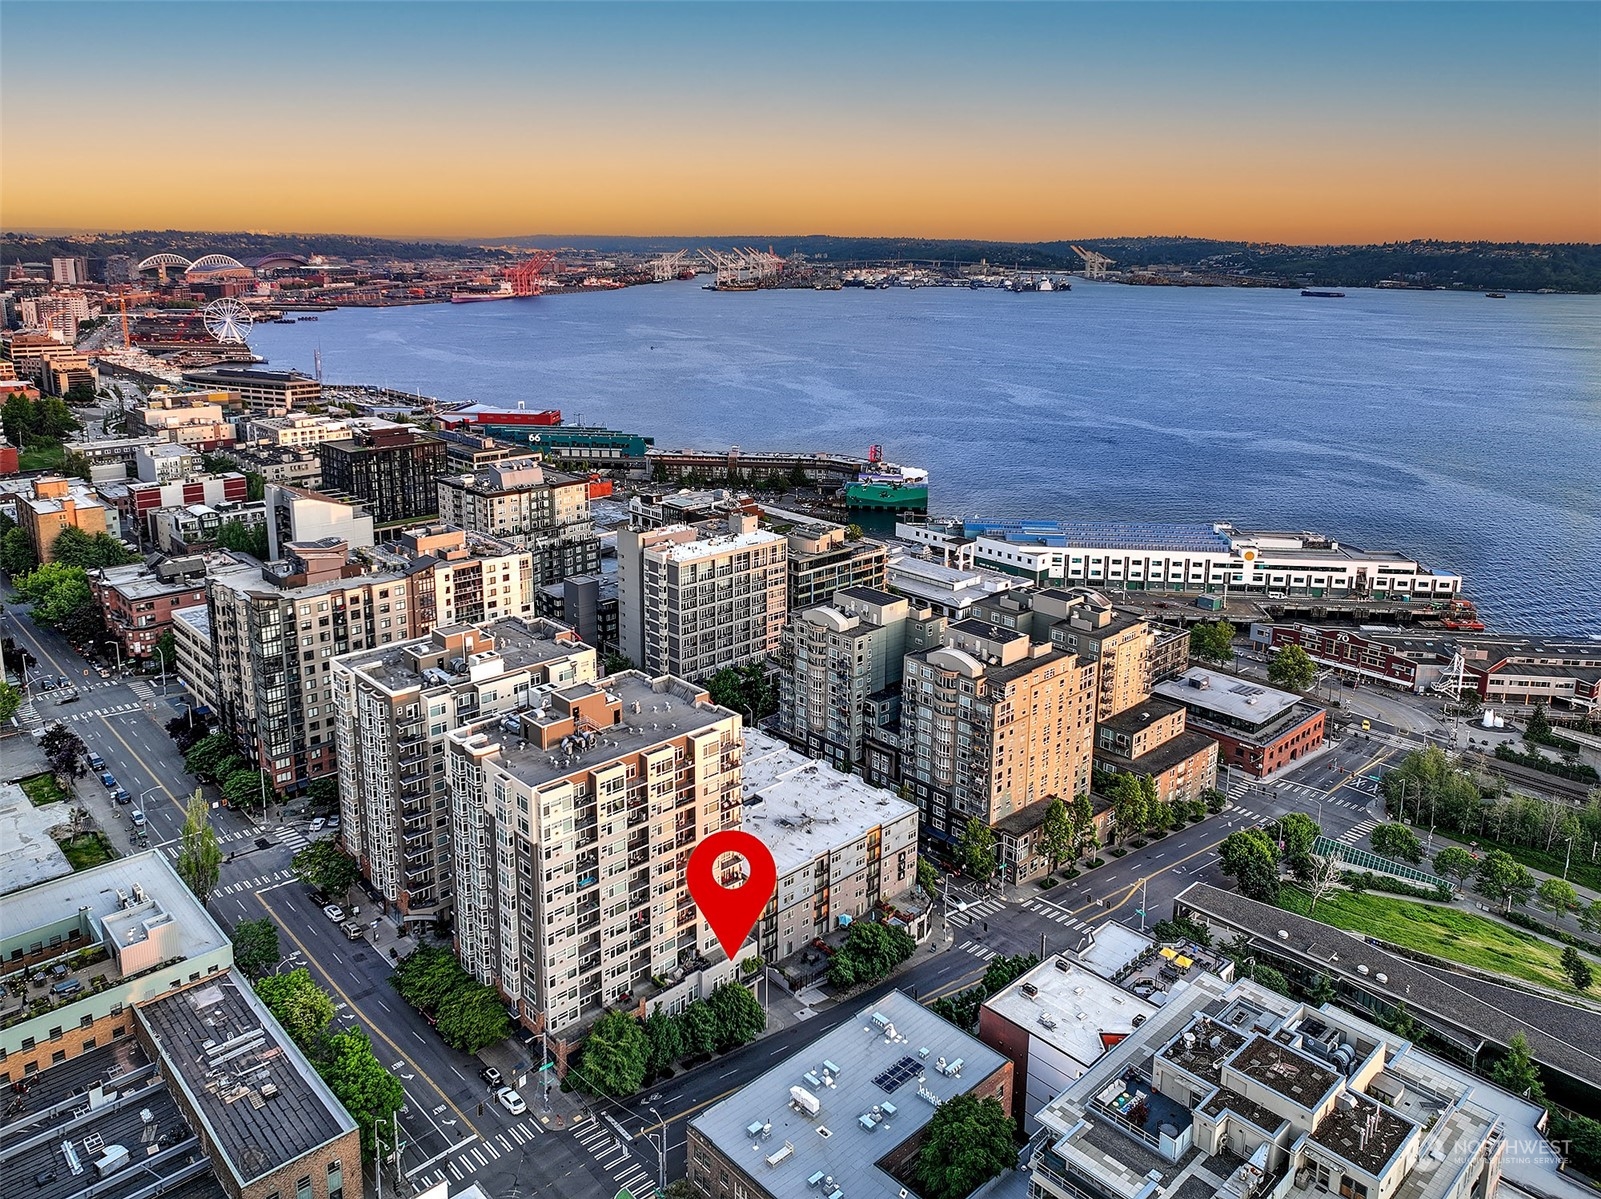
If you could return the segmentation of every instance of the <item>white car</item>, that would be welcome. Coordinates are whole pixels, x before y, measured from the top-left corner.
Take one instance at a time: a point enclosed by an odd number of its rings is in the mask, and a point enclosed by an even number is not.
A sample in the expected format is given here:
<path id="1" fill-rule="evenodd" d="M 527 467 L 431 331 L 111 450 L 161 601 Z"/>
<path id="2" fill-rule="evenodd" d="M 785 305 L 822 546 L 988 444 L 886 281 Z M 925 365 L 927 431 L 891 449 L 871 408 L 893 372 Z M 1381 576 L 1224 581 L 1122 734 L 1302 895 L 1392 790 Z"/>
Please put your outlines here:
<path id="1" fill-rule="evenodd" d="M 502 1087 L 496 1094 L 496 1099 L 511 1115 L 523 1115 L 527 1109 L 523 1099 L 516 1090 L 510 1087 Z"/>
<path id="2" fill-rule="evenodd" d="M 315 833 L 321 831 L 327 824 L 326 818 L 319 817 L 312 820 L 310 824 L 310 832 Z"/>
<path id="3" fill-rule="evenodd" d="M 341 906 L 334 904 L 329 904 L 322 909 L 324 914 L 332 921 L 336 922 L 342 922 L 346 916 Z"/>

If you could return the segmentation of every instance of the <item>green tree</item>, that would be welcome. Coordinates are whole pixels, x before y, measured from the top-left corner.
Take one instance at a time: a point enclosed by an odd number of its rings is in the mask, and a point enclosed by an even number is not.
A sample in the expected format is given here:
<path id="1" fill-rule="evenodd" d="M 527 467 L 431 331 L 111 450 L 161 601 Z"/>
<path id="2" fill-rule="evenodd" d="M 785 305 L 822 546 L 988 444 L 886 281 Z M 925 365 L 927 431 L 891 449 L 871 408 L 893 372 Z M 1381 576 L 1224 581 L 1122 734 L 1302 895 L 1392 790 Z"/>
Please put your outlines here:
<path id="1" fill-rule="evenodd" d="M 845 528 L 845 538 L 847 542 L 854 542 L 862 540 L 865 535 L 864 531 L 861 525 L 854 523 L 848 523 Z"/>
<path id="2" fill-rule="evenodd" d="M 40 747 L 55 774 L 66 779 L 82 778 L 88 773 L 88 750 L 83 741 L 60 721 L 56 721 L 48 727 L 39 742 Z"/>
<path id="3" fill-rule="evenodd" d="M 1313 851 L 1316 842 L 1321 833 L 1321 828 L 1311 816 L 1303 813 L 1289 813 L 1275 822 L 1274 831 L 1282 846 L 1281 850 L 1285 866 L 1298 882 L 1305 883 L 1311 880 L 1315 866 Z"/>
<path id="4" fill-rule="evenodd" d="M 1536 893 L 1538 885 L 1531 872 L 1502 850 L 1492 850 L 1481 858 L 1475 869 L 1475 889 L 1479 894 L 1504 905 L 1504 910 L 1509 911 L 1514 904 L 1523 905 Z"/>
<path id="5" fill-rule="evenodd" d="M 765 1010 L 747 988 L 732 980 L 726 980 L 715 987 L 707 1002 L 717 1022 L 718 1051 L 723 1052 L 755 1040 L 766 1027 L 767 1018 Z"/>
<path id="6" fill-rule="evenodd" d="M 20 596 L 32 605 L 32 617 L 36 623 L 66 632 L 85 607 L 94 610 L 93 596 L 83 568 L 52 562 L 40 566 L 24 576 L 14 577 L 13 584 Z"/>
<path id="7" fill-rule="evenodd" d="M 232 937 L 235 964 L 253 984 L 269 974 L 278 966 L 282 958 L 278 926 L 269 916 L 254 920 L 243 920 L 234 926 Z"/>
<path id="8" fill-rule="evenodd" d="M 975 818 L 970 818 L 960 837 L 957 848 L 958 857 L 967 873 L 976 880 L 988 882 L 994 875 L 998 866 L 995 836 L 984 822 Z"/>
<path id="9" fill-rule="evenodd" d="M 218 530 L 216 541 L 220 548 L 244 553 L 262 561 L 266 561 L 269 551 L 268 532 L 265 524 L 248 525 L 242 521 L 236 519 L 225 522 Z"/>
<path id="10" fill-rule="evenodd" d="M 1050 862 L 1050 870 L 1054 872 L 1071 853 L 1076 839 L 1071 815 L 1067 806 L 1060 798 L 1053 798 L 1047 807 L 1041 828 L 1041 844 Z"/>
<path id="11" fill-rule="evenodd" d="M 920 855 L 917 861 L 917 884 L 926 894 L 933 895 L 938 883 L 938 872 L 933 863 Z"/>
<path id="12" fill-rule="evenodd" d="M 1543 1086 L 1533 1059 L 1525 1032 L 1521 1029 L 1512 1036 L 1505 1056 L 1490 1069 L 1490 1076 L 1493 1081 L 1515 1094 L 1526 1097 L 1536 1104 L 1543 1104 L 1544 1097 Z"/>
<path id="13" fill-rule="evenodd" d="M 875 982 L 886 976 L 915 952 L 916 943 L 904 929 L 887 924 L 860 919 L 852 924 L 843 946 L 830 960 L 828 978 L 831 985 L 843 989 L 854 985 Z"/>
<path id="14" fill-rule="evenodd" d="M 1524 739 L 1529 742 L 1539 744 L 1549 744 L 1552 739 L 1552 731 L 1544 705 L 1537 702 L 1534 706 L 1526 724 Z"/>
<path id="15" fill-rule="evenodd" d="M 14 527 L 0 534 L 0 570 L 14 577 L 34 570 L 38 564 L 31 543 L 23 530 Z"/>
<path id="16" fill-rule="evenodd" d="M 1404 1002 L 1398 1002 L 1387 1019 L 1383 1020 L 1384 1028 L 1407 1041 L 1416 1041 L 1423 1031 L 1411 1015 Z"/>
<path id="17" fill-rule="evenodd" d="M 1336 992 L 1332 979 L 1328 973 L 1320 973 L 1316 978 L 1307 993 L 1309 1001 L 1318 1007 L 1335 1000 Z"/>
<path id="18" fill-rule="evenodd" d="M 251 769 L 236 769 L 223 778 L 221 789 L 230 806 L 243 808 L 264 802 L 263 772 Z"/>
<path id="19" fill-rule="evenodd" d="M 334 896 L 343 895 L 360 877 L 359 865 L 333 841 L 325 839 L 316 841 L 296 854 L 291 860 L 291 868 L 297 878 L 313 888 Z"/>
<path id="20" fill-rule="evenodd" d="M 215 833 L 210 823 L 209 808 L 198 787 L 187 805 L 175 869 L 204 906 L 219 880 L 221 853 Z"/>
<path id="21" fill-rule="evenodd" d="M 1200 797 L 1208 811 L 1214 814 L 1221 813 L 1227 801 L 1226 793 L 1215 787 L 1204 789 Z"/>
<path id="22" fill-rule="evenodd" d="M 134 563 L 139 560 L 138 556 L 127 549 L 120 540 L 105 532 L 89 534 L 76 527 L 70 527 L 63 530 L 56 538 L 52 546 L 53 561 L 67 567 L 78 567 L 91 570 Z"/>
<path id="23" fill-rule="evenodd" d="M 1140 832 L 1147 826 L 1148 802 L 1139 777 L 1129 773 L 1118 773 L 1111 778 L 1104 790 L 1112 805 L 1112 815 L 1117 838 L 1121 841 Z"/>
<path id="24" fill-rule="evenodd" d="M 370 1155 L 376 1152 L 377 1146 L 373 1138 L 375 1128 L 389 1129 L 394 1114 L 405 1104 L 405 1092 L 400 1082 L 374 1054 L 369 1036 L 359 1028 L 349 1028 L 327 1036 L 314 1061 L 328 1086 L 360 1127 L 364 1150 Z"/>
<path id="25" fill-rule="evenodd" d="M 999 955 L 990 960 L 980 983 L 987 997 L 996 995 L 1008 985 L 1039 964 L 1039 958 L 1030 952 L 1006 956 Z"/>
<path id="26" fill-rule="evenodd" d="M 1580 955 L 1575 947 L 1568 946 L 1563 949 L 1560 961 L 1563 970 L 1576 989 L 1582 991 L 1586 990 L 1592 985 L 1594 978 L 1592 967 Z"/>
<path id="27" fill-rule="evenodd" d="M 466 1053 L 473 1053 L 510 1035 L 512 1022 L 498 994 L 492 987 L 475 983 L 459 987 L 438 1006 L 437 1031 L 446 1043 Z"/>
<path id="28" fill-rule="evenodd" d="M 665 1071 L 685 1053 L 679 1020 L 665 1013 L 658 1004 L 643 1023 L 649 1047 L 648 1074 L 659 1075 Z"/>
<path id="29" fill-rule="evenodd" d="M 694 1000 L 677 1018 L 681 1045 L 685 1057 L 709 1056 L 715 1052 L 717 1040 L 717 1024 L 715 1016 L 706 1002 L 702 1000 Z"/>
<path id="30" fill-rule="evenodd" d="M 778 710 L 778 692 L 764 662 L 755 661 L 743 665 L 724 668 L 712 675 L 705 685 L 713 702 L 739 713 L 749 721 L 758 721 Z"/>
<path id="31" fill-rule="evenodd" d="M 282 974 L 268 974 L 254 984 L 256 992 L 278 1021 L 302 1049 L 309 1051 L 333 1019 L 334 1005 L 331 997 L 317 985 L 306 968 L 302 967 Z"/>
<path id="32" fill-rule="evenodd" d="M 1392 822 L 1380 825 L 1373 829 L 1370 839 L 1374 852 L 1381 856 L 1413 864 L 1421 864 L 1424 858 L 1424 847 L 1415 833 L 1406 825 Z"/>
<path id="33" fill-rule="evenodd" d="M 581 1084 L 590 1092 L 615 1097 L 633 1095 L 645 1081 L 650 1057 L 650 1045 L 643 1026 L 637 1018 L 629 1013 L 613 1011 L 605 1014 L 598 1020 L 585 1040 L 578 1074 Z"/>
<path id="34" fill-rule="evenodd" d="M 970 1092 L 956 1095 L 939 1106 L 925 1127 L 913 1172 L 922 1199 L 964 1199 L 981 1185 L 1017 1164 L 1017 1150 L 1014 1143 L 1015 1123 L 1002 1105 L 992 1095 L 979 1098 Z"/>
<path id="35" fill-rule="evenodd" d="M 176 662 L 176 639 L 173 630 L 167 628 L 157 640 L 154 647 L 155 656 L 160 663 L 169 670 L 173 668 Z"/>
<path id="36" fill-rule="evenodd" d="M 1239 891 L 1249 898 L 1268 903 L 1276 903 L 1279 895 L 1279 867 L 1277 846 L 1264 829 L 1250 828 L 1232 832 L 1220 843 L 1218 852 L 1223 873 L 1233 878 Z"/>
<path id="37" fill-rule="evenodd" d="M 1306 691 L 1312 687 L 1316 679 L 1317 667 L 1311 656 L 1299 645 L 1289 644 L 1280 648 L 1269 662 L 1267 674 L 1269 682 L 1278 687 L 1293 691 Z"/>
<path id="38" fill-rule="evenodd" d="M 1446 846 L 1436 853 L 1433 860 L 1434 872 L 1439 876 L 1451 879 L 1460 884 L 1473 873 L 1476 863 L 1471 851 L 1461 846 Z"/>
<path id="39" fill-rule="evenodd" d="M 1536 901 L 1540 907 L 1553 913 L 1561 914 L 1574 910 L 1580 903 L 1577 891 L 1571 884 L 1560 878 L 1547 878 L 1539 884 L 1536 894 Z"/>
<path id="40" fill-rule="evenodd" d="M 1081 839 L 1085 830 L 1091 826 L 1094 816 L 1094 810 L 1092 801 L 1089 795 L 1082 793 L 1074 795 L 1070 811 L 1071 823 L 1076 838 Z"/>
<path id="41" fill-rule="evenodd" d="M 1583 931 L 1592 933 L 1601 932 L 1601 899 L 1591 900 L 1577 915 L 1579 925 Z"/>
<path id="42" fill-rule="evenodd" d="M 22 705 L 22 692 L 8 682 L 0 681 L 0 724 L 8 723 L 16 714 Z"/>
<path id="43" fill-rule="evenodd" d="M 1236 631 L 1233 625 L 1225 621 L 1197 623 L 1190 631 L 1190 653 L 1192 657 L 1203 661 L 1226 664 L 1233 663 L 1234 652 L 1232 644 Z"/>
<path id="44" fill-rule="evenodd" d="M 231 739 L 224 732 L 207 735 L 195 743 L 184 755 L 185 770 L 201 779 L 214 780 L 218 778 L 218 767 L 228 759 L 238 759 Z"/>
<path id="45" fill-rule="evenodd" d="M 1275 992 L 1288 996 L 1292 992 L 1283 973 L 1276 968 L 1261 964 L 1257 964 L 1253 967 L 1252 978 L 1257 984 Z"/>
<path id="46" fill-rule="evenodd" d="M 14 391 L 8 397 L 0 414 L 0 424 L 6 440 L 18 448 L 25 448 L 29 443 L 34 429 L 35 415 L 34 404 L 23 393 Z"/>
<path id="47" fill-rule="evenodd" d="M 449 951 L 439 946 L 425 943 L 419 945 L 398 963 L 390 978 L 391 984 L 404 1000 L 430 1015 L 440 1010 L 448 998 L 457 991 L 473 984 L 473 980 Z"/>
<path id="48" fill-rule="evenodd" d="M 635 669 L 635 665 L 629 657 L 618 652 L 610 651 L 603 655 L 603 674 L 609 676 L 623 671 Z"/>

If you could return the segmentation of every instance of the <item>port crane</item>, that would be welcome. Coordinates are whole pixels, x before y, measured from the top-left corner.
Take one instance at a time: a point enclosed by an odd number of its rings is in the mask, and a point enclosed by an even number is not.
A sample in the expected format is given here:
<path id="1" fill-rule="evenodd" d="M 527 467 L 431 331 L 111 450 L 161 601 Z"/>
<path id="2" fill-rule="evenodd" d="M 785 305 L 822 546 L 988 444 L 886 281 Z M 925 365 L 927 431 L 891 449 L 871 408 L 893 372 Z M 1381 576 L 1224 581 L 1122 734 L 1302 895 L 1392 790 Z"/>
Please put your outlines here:
<path id="1" fill-rule="evenodd" d="M 716 286 L 720 289 L 753 289 L 778 276 L 784 265 L 784 259 L 770 251 L 761 251 L 747 247 L 725 252 L 712 249 L 699 250 L 698 256 L 716 269 Z"/>
<path id="2" fill-rule="evenodd" d="M 505 271 L 505 276 L 510 284 L 514 295 L 520 297 L 532 297 L 542 294 L 544 277 L 553 268 L 555 260 L 553 253 L 541 250 L 532 253 L 525 259 Z"/>
<path id="3" fill-rule="evenodd" d="M 1113 265 L 1114 260 L 1093 250 L 1089 250 L 1077 245 L 1072 245 L 1071 249 L 1083 260 L 1085 278 L 1089 280 L 1099 280 L 1105 277 L 1107 268 Z"/>
<path id="4" fill-rule="evenodd" d="M 666 282 L 675 280 L 684 268 L 684 262 L 688 253 L 687 249 L 673 253 L 664 253 L 649 264 L 654 282 Z"/>

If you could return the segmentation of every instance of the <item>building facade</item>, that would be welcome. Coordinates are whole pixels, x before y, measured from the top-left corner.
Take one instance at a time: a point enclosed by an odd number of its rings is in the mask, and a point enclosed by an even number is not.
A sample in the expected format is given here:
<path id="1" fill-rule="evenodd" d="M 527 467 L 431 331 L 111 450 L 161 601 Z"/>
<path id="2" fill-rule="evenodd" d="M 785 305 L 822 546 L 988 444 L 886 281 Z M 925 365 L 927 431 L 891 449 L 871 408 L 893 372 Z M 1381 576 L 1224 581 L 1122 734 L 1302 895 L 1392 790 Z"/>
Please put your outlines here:
<path id="1" fill-rule="evenodd" d="M 725 667 L 760 660 L 777 650 L 788 611 L 787 540 L 782 534 L 757 529 L 755 516 L 740 513 L 730 517 L 726 533 L 714 534 L 680 525 L 645 531 L 621 530 L 618 535 L 619 620 L 623 654 L 647 672 L 701 679 Z"/>
<path id="2" fill-rule="evenodd" d="M 438 511 L 437 477 L 444 471 L 445 453 L 443 442 L 405 427 L 360 432 L 350 439 L 324 442 L 317 446 L 322 466 L 322 486 L 325 491 L 357 500 L 372 514 L 377 526 L 396 526 L 434 519 Z"/>
<path id="3" fill-rule="evenodd" d="M 94 493 L 76 481 L 56 476 L 46 476 L 33 480 L 29 494 L 19 495 L 14 506 L 18 525 L 26 535 L 37 560 L 41 565 L 54 561 L 54 542 L 67 528 L 77 529 L 90 536 L 102 533 L 116 534 L 117 523 Z"/>
<path id="4" fill-rule="evenodd" d="M 537 586 L 553 584 L 571 576 L 593 574 L 600 570 L 600 541 L 593 528 L 587 479 L 544 469 L 535 458 L 525 457 L 488 463 L 467 474 L 443 476 L 438 481 L 438 512 L 443 523 L 518 546 L 533 554 Z"/>
<path id="5" fill-rule="evenodd" d="M 1219 743 L 1214 738 L 1187 728 L 1187 709 L 1176 700 L 1149 695 L 1133 707 L 1099 723 L 1096 730 L 1095 761 L 1098 768 L 1135 774 L 1152 780 L 1158 801 L 1171 803 L 1195 800 L 1216 786 Z"/>
<path id="6" fill-rule="evenodd" d="M 860 537 L 851 540 L 845 527 L 832 524 L 803 525 L 789 530 L 789 609 L 795 611 L 829 601 L 836 592 L 851 588 L 883 590 L 887 578 L 888 548 L 880 542 Z"/>
<path id="7" fill-rule="evenodd" d="M 184 372 L 185 382 L 210 390 L 227 392 L 238 397 L 238 403 L 249 412 L 269 416 L 283 416 L 297 408 L 319 404 L 322 390 L 319 380 L 294 372 L 274 372 L 232 367 L 217 367 L 208 369 Z"/>
<path id="8" fill-rule="evenodd" d="M 206 560 L 200 556 L 163 561 L 154 571 L 141 564 L 103 568 L 89 573 L 90 590 L 99 604 L 108 630 L 117 640 L 125 659 L 147 659 L 155 655 L 160 638 L 171 628 L 177 610 L 206 606 Z"/>
<path id="9" fill-rule="evenodd" d="M 1179 677 L 1156 685 L 1154 695 L 1175 701 L 1188 710 L 1187 725 L 1215 740 L 1219 748 L 1219 764 L 1261 778 L 1321 747 L 1325 741 L 1326 711 L 1296 696 L 1249 680 L 1194 666 Z"/>
<path id="10" fill-rule="evenodd" d="M 331 674 L 336 718 L 343 841 L 370 883 L 408 919 L 427 920 L 449 913 L 455 889 L 452 838 L 454 820 L 444 752 L 446 735 L 463 725 L 527 707 L 534 691 L 592 681 L 596 675 L 595 652 L 563 625 L 501 620 L 479 625 L 446 625 L 427 635 L 334 658 Z"/>

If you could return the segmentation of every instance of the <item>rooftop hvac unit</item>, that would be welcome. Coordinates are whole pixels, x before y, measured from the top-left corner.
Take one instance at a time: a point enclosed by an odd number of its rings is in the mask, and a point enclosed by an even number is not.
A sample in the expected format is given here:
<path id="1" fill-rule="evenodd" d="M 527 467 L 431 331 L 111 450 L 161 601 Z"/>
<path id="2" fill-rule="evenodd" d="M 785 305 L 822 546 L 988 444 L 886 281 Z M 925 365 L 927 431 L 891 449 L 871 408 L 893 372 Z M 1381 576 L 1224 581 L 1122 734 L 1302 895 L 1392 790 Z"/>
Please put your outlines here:
<path id="1" fill-rule="evenodd" d="M 792 1086 L 789 1093 L 792 1105 L 798 1110 L 814 1117 L 820 1113 L 821 1107 L 820 1100 L 811 1092 L 802 1086 Z"/>

